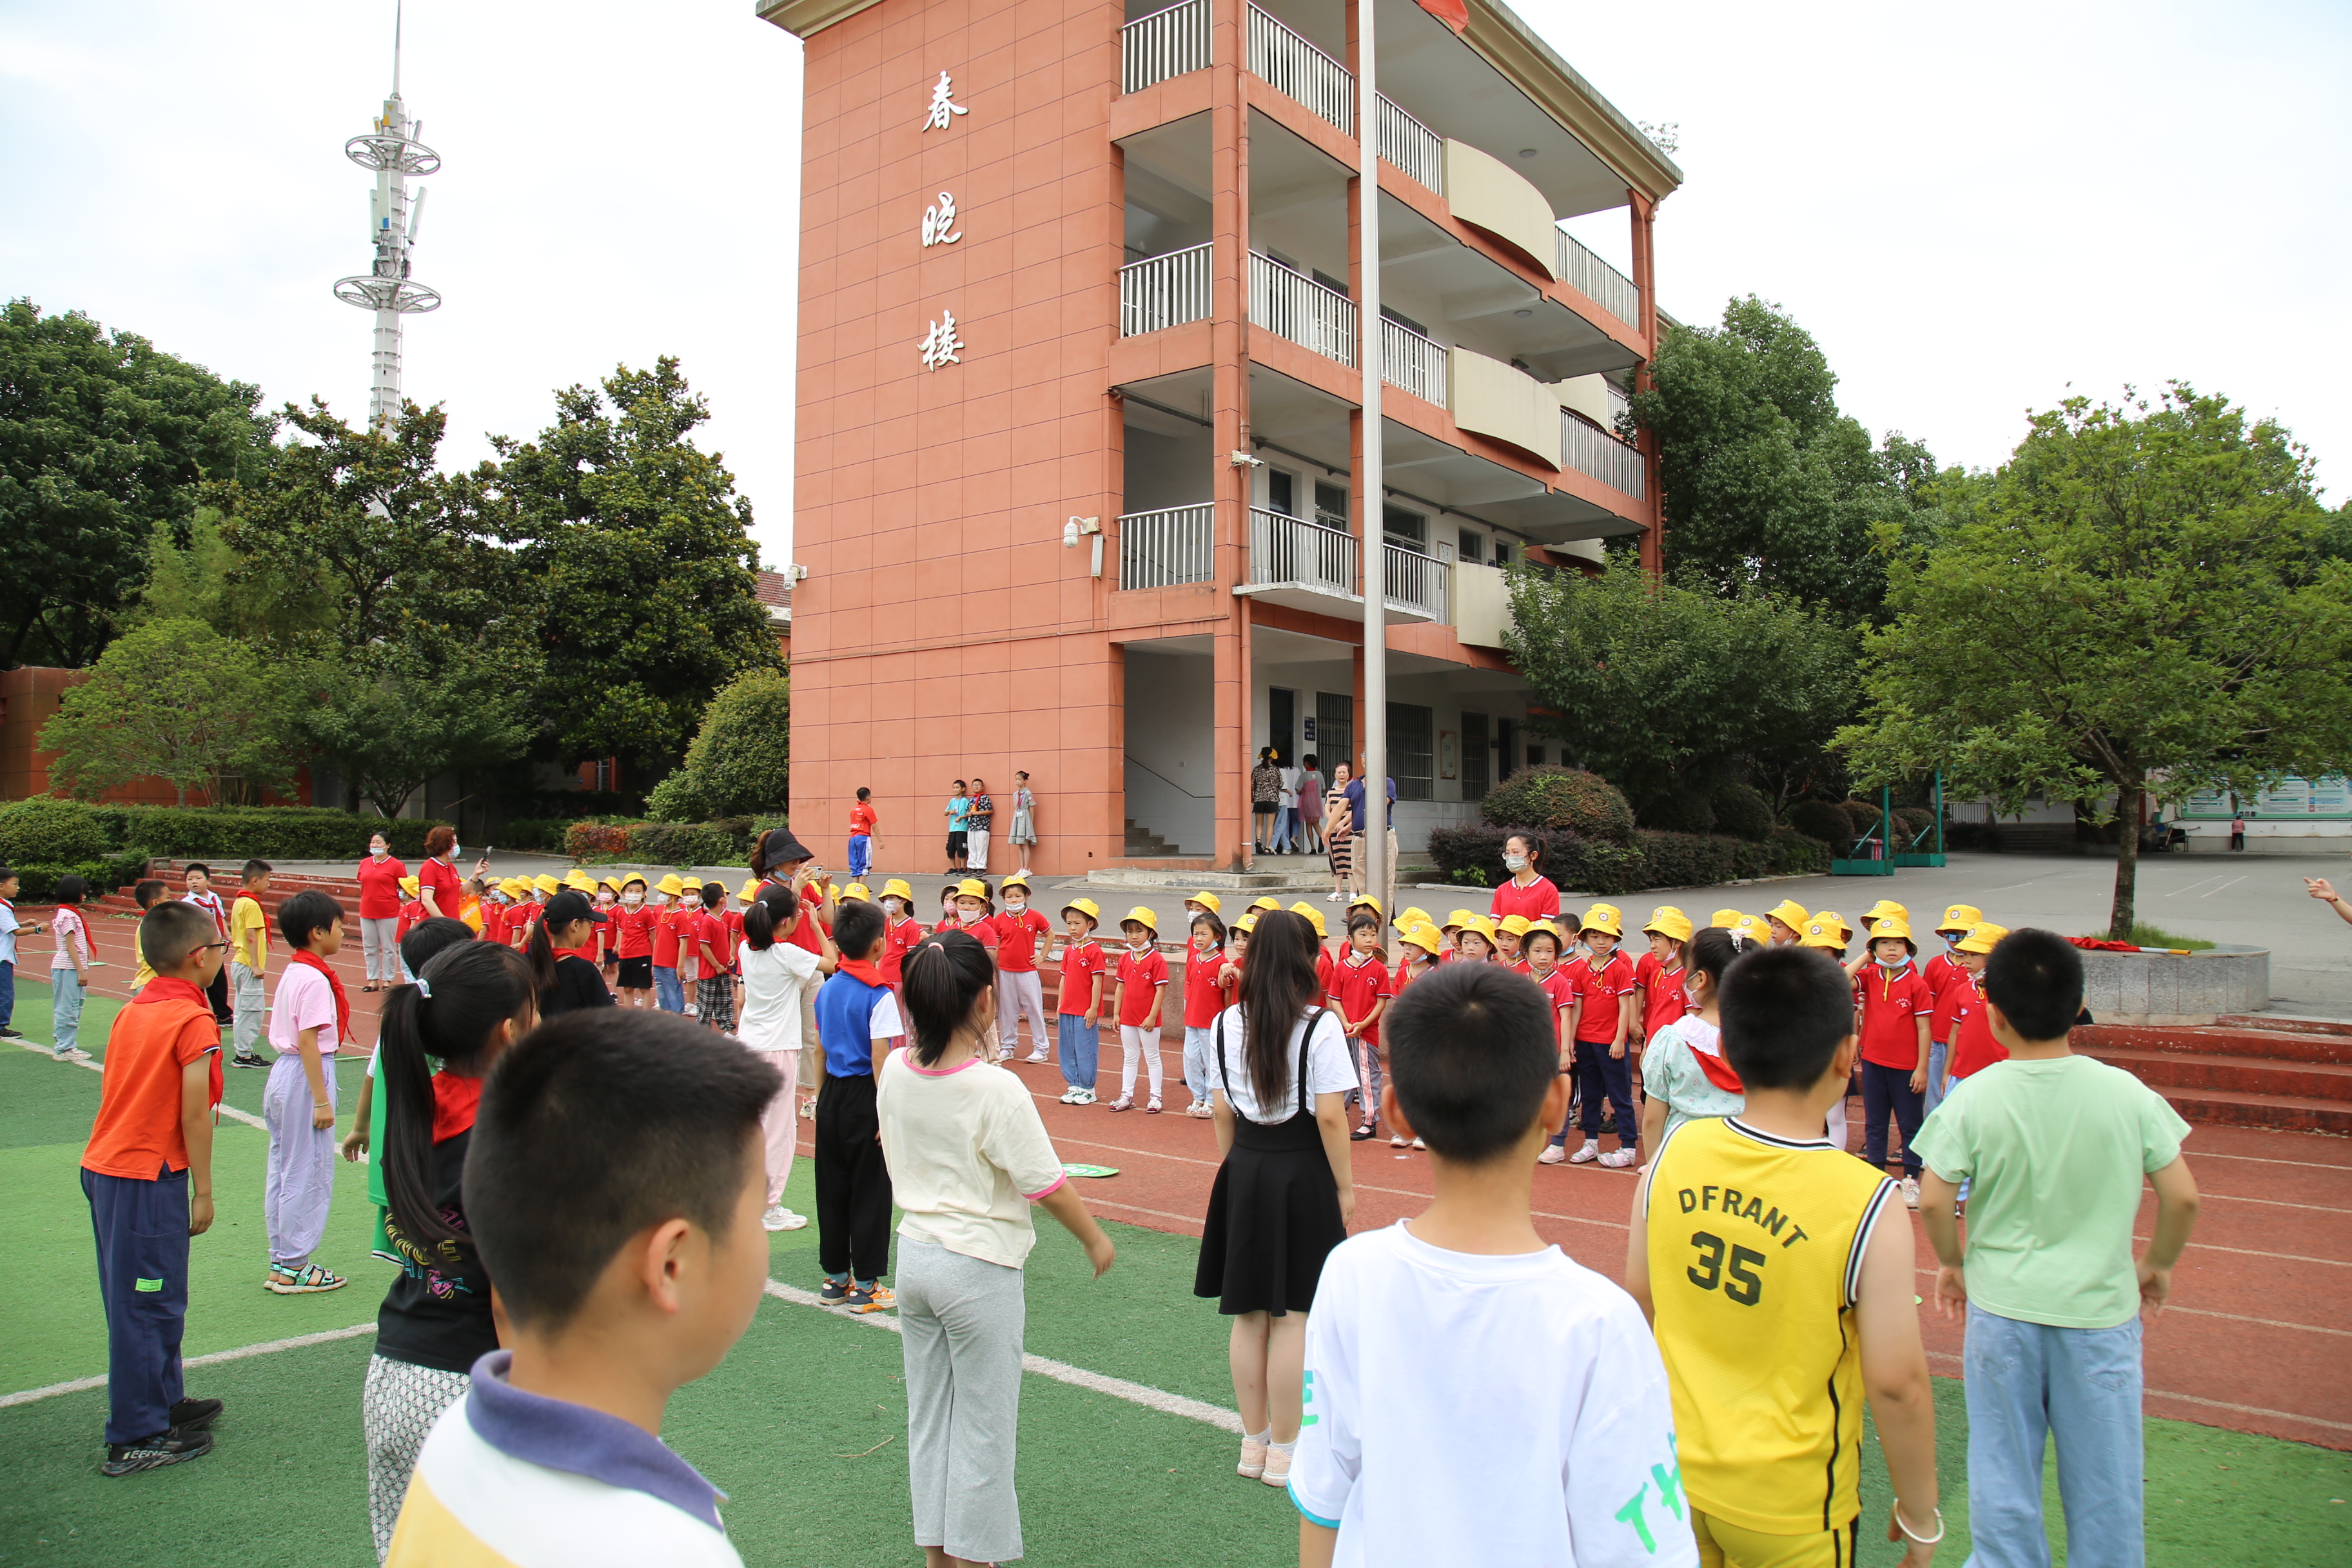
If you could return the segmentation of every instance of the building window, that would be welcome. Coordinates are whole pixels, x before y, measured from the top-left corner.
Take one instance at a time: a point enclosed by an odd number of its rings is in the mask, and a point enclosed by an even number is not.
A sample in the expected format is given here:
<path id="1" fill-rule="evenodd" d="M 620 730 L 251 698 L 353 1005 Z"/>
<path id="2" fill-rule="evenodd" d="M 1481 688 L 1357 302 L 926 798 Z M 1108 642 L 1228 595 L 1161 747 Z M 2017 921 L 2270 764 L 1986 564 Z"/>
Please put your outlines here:
<path id="1" fill-rule="evenodd" d="M 1459 531 L 1459 559 L 1464 563 L 1477 563 L 1483 560 L 1483 536 L 1474 531 L 1464 529 Z"/>
<path id="2" fill-rule="evenodd" d="M 1490 786 L 1491 748 L 1488 716 L 1465 711 L 1461 714 L 1461 777 L 1463 800 L 1475 802 L 1483 799 Z"/>
<path id="3" fill-rule="evenodd" d="M 1510 545 L 1497 539 L 1493 545 L 1493 564 L 1499 567 L 1508 565 L 1512 559 L 1512 549 Z"/>
<path id="4" fill-rule="evenodd" d="M 1269 468 L 1266 473 L 1267 499 L 1268 509 L 1286 516 L 1296 516 L 1294 476 L 1288 472 L 1276 468 Z"/>
<path id="5" fill-rule="evenodd" d="M 1434 756 L 1433 712 L 1429 707 L 1392 702 L 1388 705 L 1388 775 L 1395 781 L 1398 800 L 1427 801 L 1433 798 Z"/>
<path id="6" fill-rule="evenodd" d="M 1540 745 L 1529 745 L 1527 749 L 1527 761 L 1528 765 L 1539 767 L 1545 764 L 1546 757 L 1545 748 Z"/>
<path id="7" fill-rule="evenodd" d="M 593 788 L 596 792 L 608 793 L 614 790 L 614 759 L 599 759 L 594 765 Z"/>
<path id="8" fill-rule="evenodd" d="M 1320 525 L 1346 531 L 1349 531 L 1348 491 L 1344 486 L 1318 482 L 1314 489 L 1317 521 Z"/>
<path id="9" fill-rule="evenodd" d="M 1427 543 L 1427 521 L 1423 515 L 1391 507 L 1383 509 L 1383 531 L 1388 542 L 1424 554 L 1428 553 Z"/>
<path id="10" fill-rule="evenodd" d="M 1337 764 L 1347 762 L 1352 767 L 1355 761 L 1352 731 L 1353 699 L 1350 694 L 1316 693 L 1315 743 L 1310 749 L 1317 754 L 1320 771 L 1328 781 Z"/>

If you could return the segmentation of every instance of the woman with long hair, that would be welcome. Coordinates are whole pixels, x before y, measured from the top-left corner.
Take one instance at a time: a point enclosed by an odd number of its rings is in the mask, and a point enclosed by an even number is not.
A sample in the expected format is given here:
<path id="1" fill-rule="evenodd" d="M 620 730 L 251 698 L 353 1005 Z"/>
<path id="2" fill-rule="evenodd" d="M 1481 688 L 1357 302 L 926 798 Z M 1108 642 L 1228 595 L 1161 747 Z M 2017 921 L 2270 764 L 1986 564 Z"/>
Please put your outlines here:
<path id="1" fill-rule="evenodd" d="M 462 1186 L 465 1162 L 484 1079 L 499 1055 L 538 1021 L 531 973 L 520 953 L 498 944 L 463 940 L 425 963 L 415 984 L 394 987 L 383 1006 L 375 1071 L 383 1097 L 383 1122 L 373 1153 L 387 1199 L 373 1251 L 399 1267 L 381 1310 L 362 1398 L 362 1421 L 368 1454 L 369 1516 L 379 1560 L 387 1550 L 418 1449 L 439 1414 L 466 1392 L 473 1363 L 499 1346 L 488 1278 L 469 1237 Z"/>
<path id="2" fill-rule="evenodd" d="M 1339 1017 L 1326 1007 L 1317 971 L 1318 945 L 1312 925 L 1294 911 L 1272 910 L 1259 914 L 1239 982 L 1239 1001 L 1217 1016 L 1212 1046 L 1213 1116 L 1222 1160 L 1213 1185 L 1196 1273 L 1195 1294 L 1219 1299 L 1220 1311 L 1233 1318 L 1228 1356 L 1244 1435 L 1237 1473 L 1276 1486 L 1286 1485 L 1302 1417 L 1301 1391 L 1307 1318 L 1327 1255 L 1344 1239 L 1354 1203 L 1346 1096 L 1358 1080 Z"/>
<path id="3" fill-rule="evenodd" d="M 540 919 L 533 925 L 525 951 L 541 1016 L 551 1017 L 573 1010 L 615 1005 L 614 999 L 594 963 L 580 951 L 593 942 L 596 926 L 605 922 L 584 894 L 567 888 L 550 897 Z"/>
<path id="4" fill-rule="evenodd" d="M 902 1223 L 897 1292 L 909 1418 L 908 1465 L 915 1539 L 930 1568 L 993 1563 L 1023 1556 L 1014 1468 L 1025 1315 L 1024 1264 L 1035 1241 L 1030 1205 L 1040 1205 L 1079 1240 L 1097 1277 L 1112 1264 L 1115 1249 L 1072 1190 L 1024 1082 L 992 1060 L 995 968 L 979 941 L 961 931 L 929 936 L 907 956 L 901 978 L 912 1043 L 885 1059 L 876 1092 L 880 1137 Z"/>

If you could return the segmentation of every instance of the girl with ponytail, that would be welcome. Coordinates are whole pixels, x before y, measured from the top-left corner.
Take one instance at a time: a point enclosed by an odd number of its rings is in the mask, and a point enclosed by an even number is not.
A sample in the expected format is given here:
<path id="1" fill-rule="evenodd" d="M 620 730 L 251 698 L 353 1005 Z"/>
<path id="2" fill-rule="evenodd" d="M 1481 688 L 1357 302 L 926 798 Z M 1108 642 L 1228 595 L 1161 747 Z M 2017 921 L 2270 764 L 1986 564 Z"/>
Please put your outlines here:
<path id="1" fill-rule="evenodd" d="M 744 946 L 740 957 L 745 1001 L 736 1036 L 779 1071 L 782 1086 L 762 1116 L 768 1199 L 761 1221 L 769 1232 L 804 1228 L 808 1219 L 782 1206 L 781 1200 L 789 1177 L 797 1137 L 796 1106 L 804 1044 L 804 1006 L 824 976 L 834 973 L 839 957 L 830 937 L 792 887 L 768 884 L 743 915 Z M 802 921 L 815 928 L 821 952 L 813 955 L 793 940 Z"/>
<path id="2" fill-rule="evenodd" d="M 915 1540 L 930 1561 L 1001 1562 L 1024 1555 L 1014 1476 L 1025 1310 L 1024 1264 L 1035 1241 L 1030 1205 L 1040 1205 L 1080 1241 L 1097 1277 L 1113 1262 L 1114 1248 L 1071 1188 L 1025 1084 L 994 1060 L 995 967 L 976 938 L 957 930 L 929 936 L 906 956 L 901 977 L 911 1045 L 888 1054 L 879 1072 L 876 1107 L 895 1201 L 904 1215 L 896 1287 L 909 1412 L 908 1457 Z"/>
<path id="3" fill-rule="evenodd" d="M 498 1057 L 538 1022 L 535 980 L 524 956 L 502 945 L 471 941 L 452 945 L 425 963 L 415 983 L 392 988 L 383 1012 L 375 1072 L 384 1121 L 373 1150 L 386 1195 L 374 1251 L 400 1268 L 383 1304 L 363 1394 L 362 1419 L 369 1457 L 369 1512 L 379 1560 L 386 1552 L 417 1452 L 438 1415 L 465 1393 L 474 1361 L 498 1347 L 488 1278 L 469 1238 L 461 1191 L 465 1160 L 484 1079 Z"/>

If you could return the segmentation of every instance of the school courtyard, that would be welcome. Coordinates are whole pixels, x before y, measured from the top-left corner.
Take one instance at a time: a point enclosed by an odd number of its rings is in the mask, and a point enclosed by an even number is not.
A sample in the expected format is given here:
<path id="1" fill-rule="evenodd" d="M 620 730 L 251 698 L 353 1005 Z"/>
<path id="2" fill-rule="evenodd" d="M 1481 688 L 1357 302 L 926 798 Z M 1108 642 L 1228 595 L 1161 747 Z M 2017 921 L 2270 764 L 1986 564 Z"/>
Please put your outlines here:
<path id="1" fill-rule="evenodd" d="M 106 1340 L 94 1289 L 89 1222 L 75 1173 L 100 1083 L 97 1072 L 19 1048 L 0 1058 L 0 1563 L 68 1562 L 363 1565 L 369 1563 L 359 1398 L 386 1266 L 369 1258 L 362 1172 L 344 1168 L 321 1260 L 353 1282 L 328 1296 L 278 1298 L 262 1290 L 260 1073 L 231 1071 L 215 1157 L 219 1220 L 194 1246 L 187 1343 L 190 1391 L 227 1400 L 215 1451 L 198 1462 L 112 1481 L 99 1477 Z M 1043 1563 L 1277 1564 L 1296 1561 L 1296 1516 L 1285 1496 L 1231 1473 L 1235 1442 L 1222 1321 L 1191 1292 L 1196 1236 L 1216 1157 L 1211 1127 L 1181 1118 L 1060 1106 L 1056 1068 L 1020 1066 L 1065 1158 L 1118 1170 L 1083 1186 L 1121 1249 L 1110 1274 L 1093 1281 L 1069 1240 L 1047 1226 L 1031 1264 L 1020 1478 L 1029 1561 Z M 2185 1150 L 2206 1201 L 2168 1310 L 2147 1333 L 2148 1561 L 2159 1564 L 2305 1564 L 2352 1561 L 2352 1139 L 2199 1125 Z M 725 1518 L 747 1563 L 909 1563 L 899 1352 L 888 1314 L 857 1318 L 814 1305 L 814 1228 L 772 1237 L 772 1299 L 720 1370 L 675 1400 L 665 1437 L 730 1494 Z M 2103 906 L 2105 862 L 1985 856 L 1947 872 L 1786 889 L 1801 900 L 1864 902 L 1883 890 L 1920 906 L 1964 899 L 2066 930 L 2074 903 Z M 2266 931 L 2325 928 L 2281 859 L 2151 861 L 2142 908 L 2183 933 L 2244 941 L 2173 909 L 2242 912 Z M 1538 1228 L 1588 1267 L 1620 1275 L 1633 1180 L 1619 1172 L 1549 1166 L 1535 1173 Z M 1965 1432 L 1958 1326 L 1924 1318 L 1939 1403 L 1938 1447 L 1952 1564 L 1966 1560 Z M 1381 1142 L 1358 1146 L 1358 1230 L 1413 1213 L 1430 1192 L 1426 1163 Z M 85 1016 L 83 1044 L 99 1055 L 129 972 L 129 921 L 98 920 L 100 993 Z M 1888 1506 L 1882 1462 L 1864 1458 L 1864 1563 L 1895 1561 L 1868 1526 Z M 47 993 L 37 973 L 20 982 L 16 1025 L 36 1044 L 48 1039 Z M 356 993 L 356 952 L 345 952 L 361 1040 L 372 1040 L 377 997 Z M 1757 903 L 1761 889 L 1708 890 L 1679 900 Z M 362 1064 L 343 1059 L 340 1100 L 347 1125 Z M 812 1212 L 811 1169 L 800 1165 L 786 1203 Z"/>

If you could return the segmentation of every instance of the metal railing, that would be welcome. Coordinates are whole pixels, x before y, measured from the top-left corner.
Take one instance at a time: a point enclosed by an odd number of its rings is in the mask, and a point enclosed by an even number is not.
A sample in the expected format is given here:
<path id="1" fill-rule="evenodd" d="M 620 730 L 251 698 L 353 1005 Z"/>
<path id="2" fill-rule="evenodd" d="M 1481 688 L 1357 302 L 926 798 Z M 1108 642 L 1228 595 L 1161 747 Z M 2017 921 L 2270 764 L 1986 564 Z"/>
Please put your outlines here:
<path id="1" fill-rule="evenodd" d="M 1563 232 L 1558 234 L 1558 266 L 1561 279 L 1582 293 L 1628 326 L 1638 327 L 1640 319 L 1640 290 L 1636 285 L 1579 242 Z"/>
<path id="2" fill-rule="evenodd" d="M 1384 595 L 1388 608 L 1402 613 L 1419 615 L 1441 623 L 1448 618 L 1448 564 L 1419 552 L 1384 543 Z"/>
<path id="3" fill-rule="evenodd" d="M 1564 410 L 1562 416 L 1562 458 L 1565 466 L 1596 479 L 1633 499 L 1643 499 L 1645 492 L 1645 466 L 1639 449 L 1603 433 L 1588 422 Z"/>
<path id="4" fill-rule="evenodd" d="M 1181 0 L 1177 4 L 1125 25 L 1121 30 L 1122 92 L 1131 93 L 1173 77 L 1208 67 L 1212 61 L 1209 0 Z"/>
<path id="5" fill-rule="evenodd" d="M 1253 4 L 1247 13 L 1248 64 L 1250 71 L 1344 132 L 1353 134 L 1355 89 L 1352 73 L 1286 25 Z"/>
<path id="6" fill-rule="evenodd" d="M 1444 163 L 1443 139 L 1381 94 L 1378 95 L 1376 104 L 1377 154 L 1434 193 L 1444 195 Z"/>
<path id="7" fill-rule="evenodd" d="M 1249 581 L 1253 586 L 1293 586 L 1356 598 L 1356 542 L 1352 534 L 1265 509 L 1251 508 Z"/>
<path id="8" fill-rule="evenodd" d="M 1208 317 L 1211 305 L 1211 243 L 1206 243 L 1129 264 L 1119 268 L 1121 337 L 1136 335 Z"/>
<path id="9" fill-rule="evenodd" d="M 1123 591 L 1211 582 L 1213 574 L 1213 506 L 1210 502 L 1122 515 L 1118 518 L 1119 586 Z"/>
<path id="10" fill-rule="evenodd" d="M 1351 300 L 1255 251 L 1250 254 L 1250 321 L 1350 368 L 1357 364 L 1357 307 Z"/>
<path id="11" fill-rule="evenodd" d="M 1446 348 L 1384 317 L 1381 321 L 1381 377 L 1384 383 L 1394 385 L 1440 407 L 1449 407 L 1449 352 Z"/>

